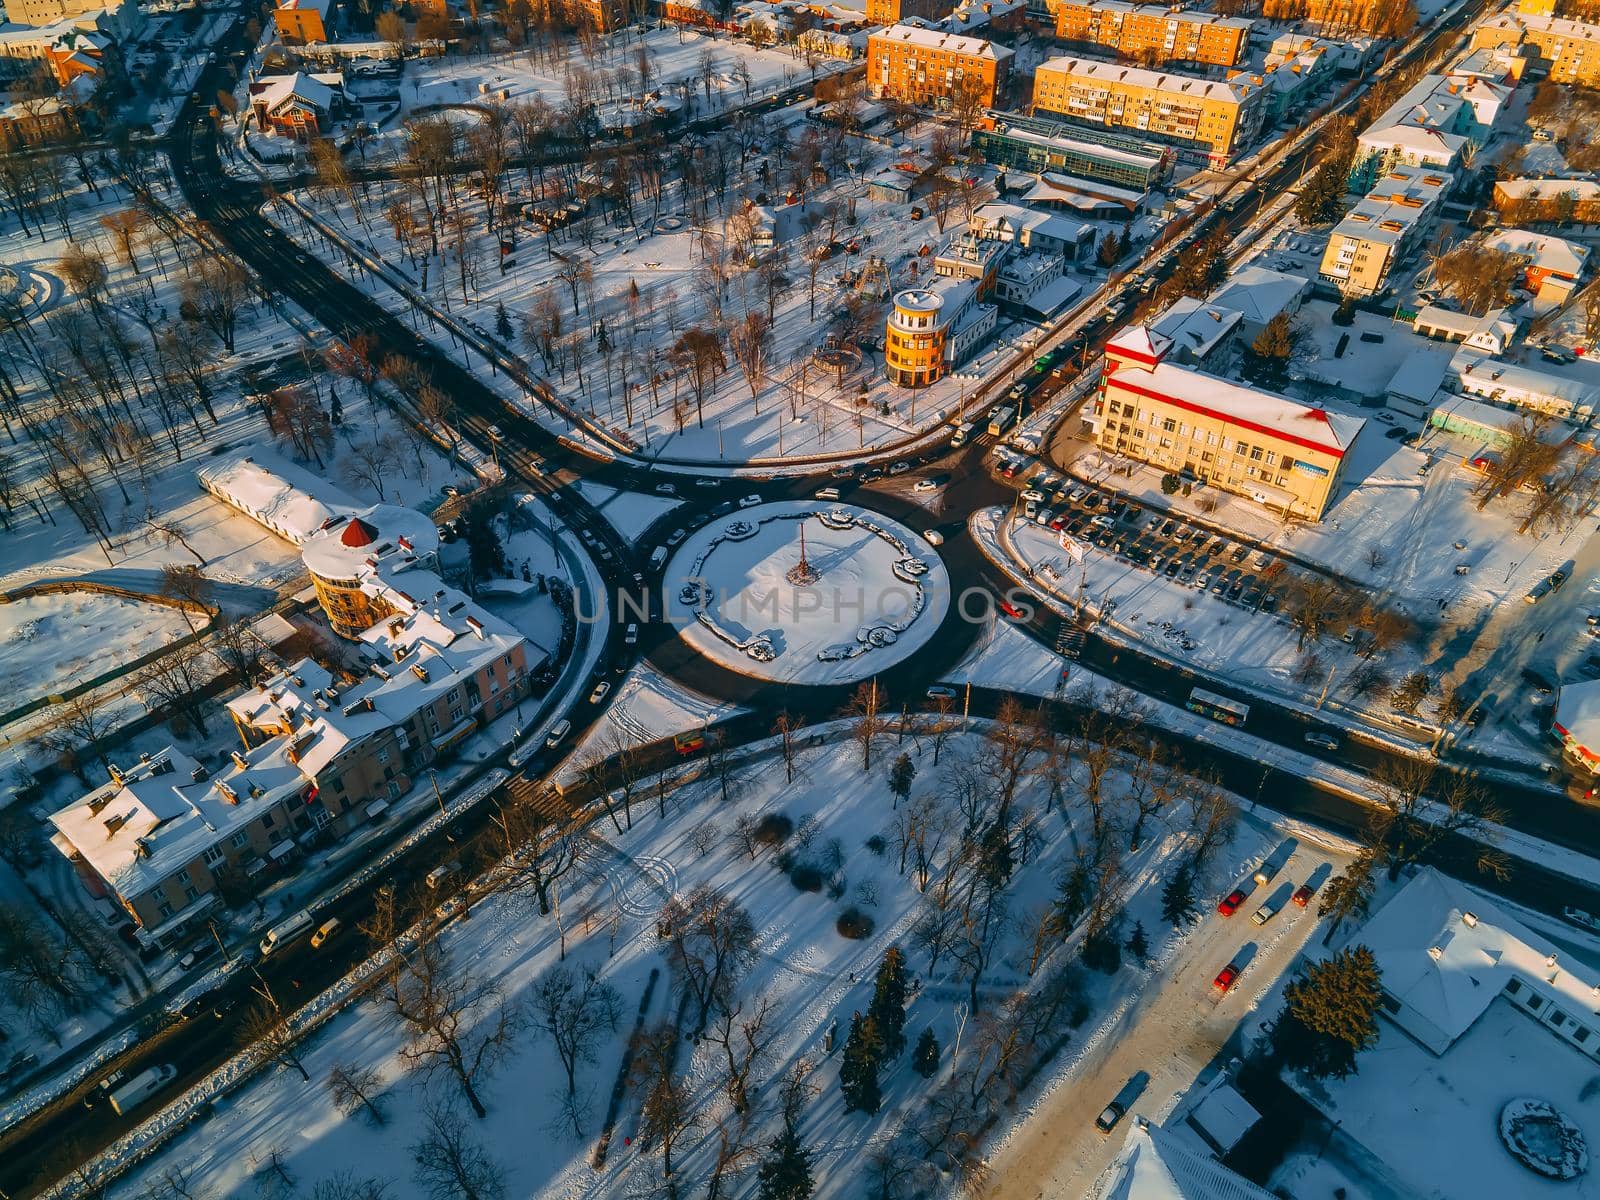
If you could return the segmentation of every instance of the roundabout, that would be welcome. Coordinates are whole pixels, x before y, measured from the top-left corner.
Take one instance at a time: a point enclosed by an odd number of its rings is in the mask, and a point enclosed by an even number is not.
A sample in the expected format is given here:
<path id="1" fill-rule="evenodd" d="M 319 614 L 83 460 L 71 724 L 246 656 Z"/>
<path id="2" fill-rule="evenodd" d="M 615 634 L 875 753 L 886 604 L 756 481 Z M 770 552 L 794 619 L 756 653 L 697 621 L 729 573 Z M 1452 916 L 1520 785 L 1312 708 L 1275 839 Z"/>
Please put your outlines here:
<path id="1" fill-rule="evenodd" d="M 909 657 L 931 640 L 950 609 L 949 574 L 932 545 L 908 527 L 877 512 L 851 505 L 798 500 L 763 504 L 713 521 L 689 537 L 668 564 L 663 579 L 666 616 L 684 642 L 699 654 L 728 669 L 769 681 L 811 685 L 846 684 L 865 679 Z"/>

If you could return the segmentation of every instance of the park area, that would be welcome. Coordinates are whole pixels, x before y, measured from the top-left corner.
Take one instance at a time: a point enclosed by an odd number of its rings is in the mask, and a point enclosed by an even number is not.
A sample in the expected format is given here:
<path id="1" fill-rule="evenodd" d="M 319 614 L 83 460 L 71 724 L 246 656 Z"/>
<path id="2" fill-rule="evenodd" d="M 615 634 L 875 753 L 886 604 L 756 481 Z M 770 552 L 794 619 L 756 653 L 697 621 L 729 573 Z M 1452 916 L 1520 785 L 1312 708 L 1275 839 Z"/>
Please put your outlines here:
<path id="1" fill-rule="evenodd" d="M 885 1180 L 895 1196 L 977 1176 L 984 1141 L 1001 1131 L 1085 1022 L 1121 1007 L 1186 939 L 1161 920 L 1163 885 L 1181 865 L 1208 896 L 1261 854 L 1261 832 L 1239 826 L 1229 797 L 1135 751 L 1094 740 L 1136 724 L 1136 713 L 1093 719 L 1071 751 L 1014 709 L 968 731 L 953 719 L 923 720 L 900 736 L 889 725 L 859 720 L 710 756 L 660 777 L 607 777 L 609 800 L 585 830 L 507 819 L 520 851 L 506 858 L 490 848 L 492 892 L 473 898 L 470 920 L 433 922 L 391 977 L 379 972 L 371 992 L 222 1104 L 199 1133 L 181 1136 L 116 1189 L 115 1196 L 232 1195 L 255 1186 L 313 1187 L 332 1179 L 387 1181 L 396 1200 L 425 1195 L 452 1152 L 491 1194 L 608 1196 L 749 1186 L 792 1131 L 824 1196 L 856 1195 L 864 1180 Z M 430 989 L 457 1016 L 448 1035 L 396 1014 Z M 875 998 L 881 966 L 894 950 L 904 968 L 889 967 L 891 1003 Z M 464 1074 L 449 1067 L 441 1036 L 466 1049 Z"/>

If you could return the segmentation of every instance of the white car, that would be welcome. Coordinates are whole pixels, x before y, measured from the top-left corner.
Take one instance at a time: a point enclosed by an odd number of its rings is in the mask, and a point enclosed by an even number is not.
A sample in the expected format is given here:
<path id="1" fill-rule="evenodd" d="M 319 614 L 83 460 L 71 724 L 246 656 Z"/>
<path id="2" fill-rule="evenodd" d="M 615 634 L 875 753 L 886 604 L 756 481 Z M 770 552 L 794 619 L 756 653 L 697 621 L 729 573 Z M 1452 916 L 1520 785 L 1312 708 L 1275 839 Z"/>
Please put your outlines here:
<path id="1" fill-rule="evenodd" d="M 914 486 L 913 491 L 923 493 L 936 491 L 941 484 L 938 480 L 931 478 L 925 478 L 917 481 Z"/>
<path id="2" fill-rule="evenodd" d="M 758 495 L 752 494 L 741 499 L 738 503 L 740 508 L 749 508 L 763 503 L 762 497 Z"/>
<path id="3" fill-rule="evenodd" d="M 1337 751 L 1340 746 L 1339 741 L 1331 735 L 1318 731 L 1310 731 L 1303 736 L 1306 743 L 1328 751 Z"/>
<path id="4" fill-rule="evenodd" d="M 625 630 L 624 641 L 626 645 L 637 645 L 639 628 L 637 623 L 629 623 Z"/>
<path id="5" fill-rule="evenodd" d="M 942 545 L 944 541 L 943 534 L 936 530 L 926 530 L 923 535 L 926 541 L 931 545 L 936 547 Z"/>
<path id="6" fill-rule="evenodd" d="M 610 683 L 606 681 L 602 681 L 596 685 L 589 695 L 589 702 L 592 704 L 598 704 L 608 695 L 611 687 Z"/>
<path id="7" fill-rule="evenodd" d="M 677 489 L 675 485 L 671 483 L 659 483 L 654 489 L 657 494 L 669 496 L 677 495 Z"/>

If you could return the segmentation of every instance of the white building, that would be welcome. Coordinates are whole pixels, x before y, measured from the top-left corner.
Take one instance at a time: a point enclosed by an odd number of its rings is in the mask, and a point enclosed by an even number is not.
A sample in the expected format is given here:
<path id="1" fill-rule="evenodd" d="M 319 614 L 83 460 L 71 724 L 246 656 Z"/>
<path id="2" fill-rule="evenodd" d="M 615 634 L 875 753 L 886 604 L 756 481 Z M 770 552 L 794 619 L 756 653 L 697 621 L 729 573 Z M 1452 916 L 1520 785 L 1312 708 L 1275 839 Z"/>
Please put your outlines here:
<path id="1" fill-rule="evenodd" d="M 1243 1178 L 1180 1133 L 1154 1126 L 1141 1117 L 1133 1119 L 1122 1147 L 1107 1173 L 1110 1182 L 1100 1194 L 1103 1200 L 1275 1200 L 1274 1195 Z"/>
<path id="2" fill-rule="evenodd" d="M 1059 255 L 1071 262 L 1080 262 L 1092 257 L 1097 247 L 1098 233 L 1093 224 L 1007 202 L 993 201 L 979 206 L 974 212 L 969 227 L 978 237 L 1016 243 L 1023 248 L 1038 253 Z"/>
<path id="3" fill-rule="evenodd" d="M 1596 997 L 1600 995 L 1600 974 L 1563 952 L 1501 910 L 1492 900 L 1431 869 L 1423 867 L 1365 924 L 1356 940 L 1372 949 L 1381 976 L 1382 1012 L 1413 1039 L 1436 1055 L 1444 1054 L 1499 997 L 1583 1052 L 1600 1057 L 1600 1015 L 1596 1011 Z"/>
<path id="4" fill-rule="evenodd" d="M 1558 370 L 1532 367 L 1503 361 L 1464 346 L 1451 360 L 1449 375 L 1460 392 L 1499 404 L 1565 419 L 1588 419 L 1600 405 L 1600 368 L 1584 362 Z"/>
<path id="5" fill-rule="evenodd" d="M 1413 332 L 1432 339 L 1460 343 L 1468 347 L 1493 355 L 1503 354 L 1515 340 L 1521 325 L 1505 308 L 1492 309 L 1480 317 L 1435 305 L 1427 305 L 1420 310 L 1413 321 Z"/>
<path id="6" fill-rule="evenodd" d="M 267 450 L 255 448 L 248 453 L 236 454 L 197 467 L 195 476 L 205 491 L 291 542 L 299 546 L 335 520 L 365 507 L 347 492 Z"/>
<path id="7" fill-rule="evenodd" d="M 1150 335 L 1167 339 L 1172 344 L 1167 356 L 1169 361 L 1198 366 L 1216 366 L 1224 363 L 1236 342 L 1242 315 L 1226 306 L 1186 296 L 1178 299 L 1148 324 Z"/>

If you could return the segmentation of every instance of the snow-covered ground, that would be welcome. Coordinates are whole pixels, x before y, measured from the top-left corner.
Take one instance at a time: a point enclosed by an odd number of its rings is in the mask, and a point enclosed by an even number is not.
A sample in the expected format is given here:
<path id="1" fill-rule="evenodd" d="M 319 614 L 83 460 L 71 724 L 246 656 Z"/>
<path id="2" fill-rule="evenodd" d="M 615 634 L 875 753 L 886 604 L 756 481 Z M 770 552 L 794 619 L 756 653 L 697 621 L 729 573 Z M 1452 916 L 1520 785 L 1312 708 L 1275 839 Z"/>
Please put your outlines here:
<path id="1" fill-rule="evenodd" d="M 949 576 L 935 548 L 902 524 L 870 510 L 811 501 L 760 504 L 716 520 L 689 536 L 669 561 L 664 579 L 668 617 L 696 650 L 735 670 L 760 677 L 807 683 L 839 683 L 865 678 L 908 656 L 934 636 L 951 601 Z M 811 581 L 795 581 L 787 576 L 801 561 L 803 539 L 805 559 L 816 575 Z"/>
<path id="2" fill-rule="evenodd" d="M 576 485 L 583 498 L 594 506 L 621 535 L 631 543 L 637 543 L 650 527 L 669 513 L 680 507 L 683 501 L 667 497 L 622 491 L 589 481 L 581 481 Z"/>
<path id="3" fill-rule="evenodd" d="M 593 761 L 609 758 L 622 746 L 642 745 L 680 733 L 700 729 L 748 710 L 704 695 L 666 677 L 646 661 L 630 670 L 603 716 L 573 748 L 563 770 L 576 771 Z"/>
<path id="4" fill-rule="evenodd" d="M 179 610 L 157 604 L 86 592 L 71 592 L 25 597 L 0 606 L 0 695 L 9 705 L 19 705 L 111 670 L 192 632 L 193 616 L 188 622 Z"/>
<path id="5" fill-rule="evenodd" d="M 885 1077 L 885 1110 L 875 1117 L 845 1114 L 836 1083 L 837 1043 L 831 1057 L 823 1044 L 831 1025 L 866 1005 L 876 964 L 889 944 L 901 945 L 920 984 L 908 1009 L 907 1032 L 913 1041 L 925 1025 L 937 1031 L 947 1071 L 953 1044 L 973 1055 L 983 1040 L 966 1005 L 968 990 L 947 957 L 933 974 L 909 934 L 922 902 L 894 856 L 868 844 L 896 820 L 886 781 L 889 761 L 903 750 L 919 768 L 912 795 L 934 797 L 948 773 L 970 770 L 982 748 L 979 738 L 958 735 L 944 743 L 938 768 L 928 738 L 881 742 L 871 772 L 862 774 L 859 747 L 842 740 L 799 751 L 792 784 L 774 748 L 735 768 L 727 799 L 714 772 L 670 795 L 664 820 L 638 795 L 630 812 L 594 825 L 583 875 L 559 887 L 568 968 L 596 971 L 620 992 L 623 1022 L 579 1070 L 583 1136 L 575 1139 L 557 1104 L 564 1077 L 543 1035 L 526 1027 L 515 1037 L 508 1062 L 481 1087 L 490 1115 L 470 1131 L 507 1174 L 508 1194 L 576 1197 L 637 1195 L 657 1178 L 654 1147 L 639 1143 L 637 1091 L 626 1092 L 603 1170 L 589 1164 L 601 1112 L 652 970 L 663 967 L 655 920 L 665 896 L 713 883 L 750 910 L 758 953 L 739 991 L 747 1016 L 764 995 L 772 1001 L 774 1040 L 759 1078 L 769 1080 L 809 1056 L 818 1092 L 802 1109 L 803 1139 L 819 1151 L 814 1170 L 822 1197 L 856 1195 L 868 1153 L 905 1120 L 920 1128 L 927 1089 L 901 1058 Z M 201 1133 L 187 1135 L 116 1189 L 129 1197 L 165 1169 L 191 1170 L 194 1182 L 223 1194 L 243 1191 L 272 1148 L 279 1148 L 291 1173 L 308 1186 L 342 1170 L 391 1179 L 396 1200 L 422 1195 L 410 1167 L 410 1147 L 421 1137 L 425 1108 L 453 1093 L 440 1079 L 428 1085 L 400 1070 L 398 1029 L 367 1000 L 334 1019 L 304 1051 L 311 1085 L 289 1070 L 267 1075 L 220 1105 Z M 474 905 L 472 920 L 450 926 L 442 938 L 456 968 L 495 981 L 510 1004 L 524 1003 L 533 984 L 558 966 L 562 954 L 556 918 L 538 918 L 530 896 L 499 894 Z M 681 1187 L 706 1178 L 728 1108 L 719 1098 L 721 1048 L 706 1040 L 681 1049 L 680 1077 L 707 1118 L 684 1135 L 673 1156 Z M 1040 813 L 1040 833 L 1006 893 L 1013 913 L 1032 913 L 1054 893 L 1055 877 L 1074 851 L 1081 814 Z M 728 838 L 737 818 L 781 815 L 796 827 L 785 848 L 798 864 L 817 864 L 831 892 L 826 896 L 792 887 L 765 851 L 752 857 Z M 1181 803 L 1152 822 L 1143 848 L 1125 859 L 1130 913 L 1147 912 L 1186 817 Z M 335 1063 L 357 1062 L 380 1073 L 387 1122 L 381 1129 L 335 1112 L 322 1081 Z M 1006 932 L 978 991 L 986 1010 L 1028 980 L 1027 938 Z M 1110 978 L 1095 975 L 1083 983 L 1092 1021 L 1126 1006 L 1129 989 L 1149 985 L 1145 969 L 1127 966 Z M 758 1089 L 749 1137 L 764 1148 L 777 1120 L 775 1085 Z M 850 905 L 871 916 L 875 929 L 861 941 L 839 936 L 834 921 Z M 1260 852 L 1261 834 L 1245 832 L 1217 869 L 1225 875 Z M 648 1024 L 670 1016 L 676 1006 L 662 977 L 643 1011 Z M 1044 798 L 1025 782 L 1030 804 Z"/>

